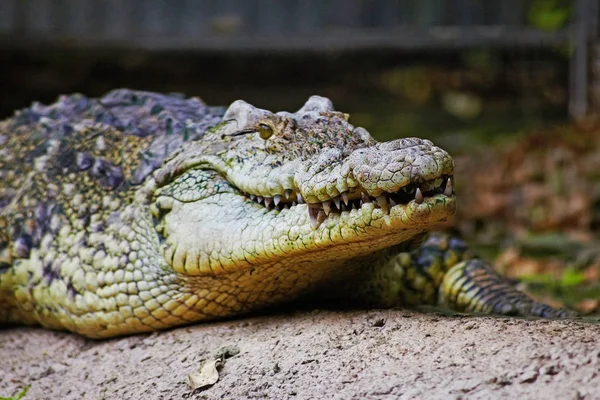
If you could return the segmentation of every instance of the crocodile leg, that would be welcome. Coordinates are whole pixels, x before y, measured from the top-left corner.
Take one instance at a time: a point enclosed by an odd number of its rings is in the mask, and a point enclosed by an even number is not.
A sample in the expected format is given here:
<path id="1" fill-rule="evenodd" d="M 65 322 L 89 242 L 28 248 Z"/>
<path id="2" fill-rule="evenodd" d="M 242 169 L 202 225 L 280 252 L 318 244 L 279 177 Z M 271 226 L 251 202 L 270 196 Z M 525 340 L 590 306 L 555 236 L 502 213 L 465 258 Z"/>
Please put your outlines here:
<path id="1" fill-rule="evenodd" d="M 477 312 L 491 314 L 517 316 L 532 316 L 552 318 L 574 317 L 572 312 L 562 309 L 555 309 L 545 304 L 537 302 L 515 288 L 486 262 L 476 257 L 461 238 L 447 234 L 432 233 L 413 250 L 398 247 L 385 250 L 366 260 L 354 260 L 358 270 L 353 272 L 354 278 L 345 280 L 335 295 L 355 303 L 383 307 L 400 306 L 437 305 L 458 311 Z M 334 292 L 330 286 L 328 294 Z"/>
<path id="2" fill-rule="evenodd" d="M 556 309 L 542 303 L 537 302 L 513 287 L 486 262 L 480 259 L 472 259 L 455 264 L 446 274 L 439 290 L 439 304 L 459 311 L 478 312 L 493 314 L 517 316 L 532 316 L 550 318 L 563 318 L 572 317 L 576 314 L 564 309 Z"/>

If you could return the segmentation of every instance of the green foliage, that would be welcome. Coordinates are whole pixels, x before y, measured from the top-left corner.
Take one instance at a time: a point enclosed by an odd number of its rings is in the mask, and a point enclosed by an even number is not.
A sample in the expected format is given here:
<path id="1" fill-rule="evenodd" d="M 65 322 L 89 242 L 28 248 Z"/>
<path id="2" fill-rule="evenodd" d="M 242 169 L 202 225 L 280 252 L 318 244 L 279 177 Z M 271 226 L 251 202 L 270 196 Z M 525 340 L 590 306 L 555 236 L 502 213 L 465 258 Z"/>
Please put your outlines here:
<path id="1" fill-rule="evenodd" d="M 519 279 L 524 282 L 544 286 L 554 290 L 560 290 L 575 287 L 584 284 L 586 280 L 584 273 L 571 266 L 567 266 L 562 273 L 558 280 L 550 273 L 543 273 L 532 275 L 521 276 Z"/>
<path id="2" fill-rule="evenodd" d="M 559 0 L 534 0 L 531 5 L 528 11 L 528 19 L 530 24 L 536 28 L 545 31 L 555 31 L 560 29 L 565 26 L 571 14 L 571 7 L 569 3 Z"/>
<path id="3" fill-rule="evenodd" d="M 578 270 L 572 266 L 567 266 L 563 272 L 559 284 L 563 287 L 572 287 L 577 286 L 583 284 L 586 280 L 585 276 L 583 272 Z"/>
<path id="4" fill-rule="evenodd" d="M 9 397 L 0 397 L 0 400 L 21 400 L 27 393 L 31 386 L 32 385 L 29 385 L 21 390 L 20 392 L 14 394 L 13 396 Z"/>

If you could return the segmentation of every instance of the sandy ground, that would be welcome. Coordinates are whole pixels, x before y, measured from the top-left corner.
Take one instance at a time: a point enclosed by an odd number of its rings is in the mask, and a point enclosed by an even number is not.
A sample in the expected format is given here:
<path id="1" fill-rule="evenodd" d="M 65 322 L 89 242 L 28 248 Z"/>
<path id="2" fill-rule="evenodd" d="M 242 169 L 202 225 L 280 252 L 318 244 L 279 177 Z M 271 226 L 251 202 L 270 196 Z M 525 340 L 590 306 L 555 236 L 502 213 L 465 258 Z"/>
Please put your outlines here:
<path id="1" fill-rule="evenodd" d="M 8 328 L 0 331 L 0 396 L 10 396 L 21 386 L 32 385 L 25 399 L 288 399 L 482 399 L 499 398 L 516 399 L 600 399 L 600 325 L 579 321 L 556 321 L 456 316 L 398 310 L 345 311 L 318 311 L 270 315 L 199 325 L 163 332 L 103 341 L 91 341 L 69 334 L 22 327 Z M 212 358 L 224 346 L 237 346 L 241 352 L 225 361 L 219 381 L 209 389 L 192 391 L 187 387 L 187 375 L 198 370 L 202 360 Z"/>

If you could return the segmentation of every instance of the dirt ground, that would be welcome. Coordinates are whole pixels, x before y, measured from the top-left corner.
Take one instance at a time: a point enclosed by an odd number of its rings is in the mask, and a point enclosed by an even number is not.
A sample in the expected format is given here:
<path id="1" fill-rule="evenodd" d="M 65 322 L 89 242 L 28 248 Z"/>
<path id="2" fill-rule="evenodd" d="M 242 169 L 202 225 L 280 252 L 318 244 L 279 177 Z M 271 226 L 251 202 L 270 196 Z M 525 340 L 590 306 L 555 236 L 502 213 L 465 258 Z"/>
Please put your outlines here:
<path id="1" fill-rule="evenodd" d="M 581 321 L 555 321 L 442 315 L 438 313 L 422 313 L 397 310 L 294 312 L 197 325 L 164 332 L 140 335 L 104 341 L 91 341 L 70 334 L 23 327 L 6 328 L 0 331 L 0 396 L 12 396 L 20 387 L 31 386 L 24 399 L 235 399 L 257 398 L 280 399 L 488 399 L 492 398 L 561 399 L 600 399 L 600 325 Z M 187 387 L 187 375 L 197 371 L 202 361 L 214 357 L 224 346 L 236 346 L 241 352 L 226 360 L 217 383 L 208 389 L 192 391 Z"/>

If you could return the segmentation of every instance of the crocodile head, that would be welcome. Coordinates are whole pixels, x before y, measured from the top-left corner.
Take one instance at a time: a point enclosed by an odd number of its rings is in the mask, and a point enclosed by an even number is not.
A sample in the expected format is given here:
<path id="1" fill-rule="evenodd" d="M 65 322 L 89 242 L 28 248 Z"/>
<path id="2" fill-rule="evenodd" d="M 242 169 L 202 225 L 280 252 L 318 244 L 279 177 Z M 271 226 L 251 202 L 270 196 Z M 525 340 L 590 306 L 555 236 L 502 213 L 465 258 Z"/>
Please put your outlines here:
<path id="1" fill-rule="evenodd" d="M 455 206 L 452 184 L 453 160 L 447 153 L 427 140 L 411 138 L 379 143 L 365 129 L 351 125 L 346 114 L 335 111 L 330 100 L 314 95 L 297 113 L 271 113 L 241 101 L 234 102 L 225 113 L 223 121 L 199 140 L 192 143 L 174 155 L 154 174 L 151 209 L 163 238 L 165 257 L 176 271 L 189 275 L 202 275 L 281 265 L 288 271 L 306 268 L 316 270 L 321 265 L 331 265 L 409 240 L 453 214 Z"/>

